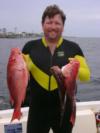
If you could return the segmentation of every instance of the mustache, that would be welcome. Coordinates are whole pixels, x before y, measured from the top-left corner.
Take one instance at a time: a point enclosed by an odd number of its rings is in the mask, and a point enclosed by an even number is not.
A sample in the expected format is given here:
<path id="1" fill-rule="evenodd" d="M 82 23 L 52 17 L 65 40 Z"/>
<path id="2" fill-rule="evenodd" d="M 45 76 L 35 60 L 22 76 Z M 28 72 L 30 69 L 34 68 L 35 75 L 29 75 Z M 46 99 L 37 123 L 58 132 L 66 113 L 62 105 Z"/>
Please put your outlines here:
<path id="1" fill-rule="evenodd" d="M 52 30 L 49 30 L 49 32 L 58 32 L 58 31 L 54 29 L 50 29 Z"/>

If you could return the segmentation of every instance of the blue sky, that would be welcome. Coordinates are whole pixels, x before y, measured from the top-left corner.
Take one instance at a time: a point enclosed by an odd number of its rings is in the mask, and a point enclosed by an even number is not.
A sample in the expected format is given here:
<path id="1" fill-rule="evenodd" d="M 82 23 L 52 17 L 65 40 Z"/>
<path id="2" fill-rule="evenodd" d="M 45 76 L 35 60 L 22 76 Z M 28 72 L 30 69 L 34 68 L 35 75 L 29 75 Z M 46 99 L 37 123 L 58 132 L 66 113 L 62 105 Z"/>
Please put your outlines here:
<path id="1" fill-rule="evenodd" d="M 56 4 L 65 12 L 67 18 L 64 31 L 64 35 L 69 36 L 74 36 L 93 37 L 100 37 L 100 0 L 58 0 L 0 0 L 0 29 L 5 27 L 9 31 L 15 31 L 20 32 L 24 31 L 29 32 L 38 32 L 38 33 L 42 32 L 41 23 L 41 17 L 43 12 L 47 5 Z"/>

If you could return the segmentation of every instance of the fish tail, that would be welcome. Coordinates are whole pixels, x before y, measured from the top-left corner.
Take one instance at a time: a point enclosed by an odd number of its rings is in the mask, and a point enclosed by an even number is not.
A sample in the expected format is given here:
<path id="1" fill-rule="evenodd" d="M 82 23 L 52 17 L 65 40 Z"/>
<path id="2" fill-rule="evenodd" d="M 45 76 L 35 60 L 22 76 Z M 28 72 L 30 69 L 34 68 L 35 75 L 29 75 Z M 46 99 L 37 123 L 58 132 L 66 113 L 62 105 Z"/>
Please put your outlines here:
<path id="1" fill-rule="evenodd" d="M 16 108 L 13 113 L 13 115 L 11 121 L 13 121 L 15 119 L 21 120 L 20 119 L 22 115 L 21 111 L 20 110 L 16 110 Z"/>

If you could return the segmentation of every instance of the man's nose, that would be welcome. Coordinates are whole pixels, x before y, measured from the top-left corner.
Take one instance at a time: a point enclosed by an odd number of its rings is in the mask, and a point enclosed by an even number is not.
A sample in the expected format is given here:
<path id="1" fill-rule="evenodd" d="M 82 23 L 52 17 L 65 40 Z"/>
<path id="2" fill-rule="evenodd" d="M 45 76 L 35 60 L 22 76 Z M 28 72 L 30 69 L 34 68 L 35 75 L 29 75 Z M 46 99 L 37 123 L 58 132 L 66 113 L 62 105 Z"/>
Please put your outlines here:
<path id="1" fill-rule="evenodd" d="M 51 26 L 53 30 L 54 29 L 56 28 L 56 24 L 54 23 L 53 22 Z"/>

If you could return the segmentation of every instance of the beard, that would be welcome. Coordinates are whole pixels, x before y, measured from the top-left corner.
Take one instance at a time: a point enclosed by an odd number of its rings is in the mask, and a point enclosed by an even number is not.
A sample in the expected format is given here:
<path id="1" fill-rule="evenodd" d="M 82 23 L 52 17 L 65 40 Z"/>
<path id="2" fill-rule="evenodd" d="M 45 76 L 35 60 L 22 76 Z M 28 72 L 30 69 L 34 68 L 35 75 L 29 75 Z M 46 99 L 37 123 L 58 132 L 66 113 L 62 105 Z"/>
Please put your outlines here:
<path id="1" fill-rule="evenodd" d="M 54 41 L 58 41 L 61 36 L 61 33 L 56 32 L 58 31 L 53 30 L 51 31 L 50 31 L 46 33 L 44 33 L 45 36 L 48 40 L 53 42 Z"/>

